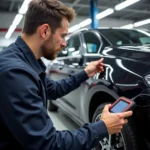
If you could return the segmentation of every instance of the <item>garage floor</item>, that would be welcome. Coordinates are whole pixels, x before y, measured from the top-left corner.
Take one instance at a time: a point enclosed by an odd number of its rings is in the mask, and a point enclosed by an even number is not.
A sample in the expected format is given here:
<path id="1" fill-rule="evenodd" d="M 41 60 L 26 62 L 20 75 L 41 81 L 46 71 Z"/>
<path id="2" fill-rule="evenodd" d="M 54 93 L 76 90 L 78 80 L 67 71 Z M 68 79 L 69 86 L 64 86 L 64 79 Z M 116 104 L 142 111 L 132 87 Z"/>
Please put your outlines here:
<path id="1" fill-rule="evenodd" d="M 49 115 L 52 120 L 53 124 L 54 122 L 54 127 L 58 130 L 70 130 L 77 129 L 80 127 L 67 116 L 62 112 L 59 110 L 56 112 L 48 112 Z"/>

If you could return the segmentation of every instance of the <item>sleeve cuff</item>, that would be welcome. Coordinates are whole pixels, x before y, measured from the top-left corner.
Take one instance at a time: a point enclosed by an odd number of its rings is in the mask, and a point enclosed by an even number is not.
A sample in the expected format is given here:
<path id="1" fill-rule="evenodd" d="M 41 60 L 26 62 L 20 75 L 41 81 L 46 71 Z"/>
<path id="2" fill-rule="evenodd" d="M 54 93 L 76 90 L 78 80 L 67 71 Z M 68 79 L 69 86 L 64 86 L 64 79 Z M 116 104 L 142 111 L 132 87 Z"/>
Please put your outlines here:
<path id="1" fill-rule="evenodd" d="M 77 73 L 73 74 L 77 79 L 79 82 L 80 83 L 81 83 L 88 79 L 89 78 L 87 74 L 84 70 L 81 71 Z"/>
<path id="2" fill-rule="evenodd" d="M 106 126 L 104 122 L 100 120 L 100 121 L 93 123 L 91 126 L 96 133 L 96 137 L 100 139 L 102 139 L 107 136 L 108 136 L 108 131 Z"/>

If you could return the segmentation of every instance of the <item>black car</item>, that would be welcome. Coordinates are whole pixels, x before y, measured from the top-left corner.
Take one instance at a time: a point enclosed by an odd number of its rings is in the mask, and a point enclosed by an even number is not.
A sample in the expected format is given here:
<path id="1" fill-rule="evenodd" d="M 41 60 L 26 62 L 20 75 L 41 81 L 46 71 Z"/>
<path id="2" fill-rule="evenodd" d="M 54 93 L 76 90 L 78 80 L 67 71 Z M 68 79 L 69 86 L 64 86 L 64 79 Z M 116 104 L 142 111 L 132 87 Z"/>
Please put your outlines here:
<path id="1" fill-rule="evenodd" d="M 135 101 L 137 105 L 132 116 L 129 120 L 128 124 L 124 126 L 120 134 L 116 134 L 105 138 L 92 150 L 148 150 L 150 141 L 150 71 L 150 33 L 141 30 L 129 29 L 125 29 L 106 28 L 102 29 L 85 29 L 72 34 L 68 35 L 67 40 L 68 46 L 59 53 L 57 59 L 49 63 L 47 70 L 47 73 L 51 79 L 56 80 L 64 78 L 73 73 L 78 72 L 85 67 L 90 62 L 104 57 L 105 71 L 99 75 L 99 73 L 82 84 L 79 88 L 63 97 L 55 101 L 49 101 L 48 108 L 51 111 L 57 110 L 58 107 L 65 111 L 74 121 L 81 125 L 87 122 L 93 122 L 98 121 L 105 104 L 114 102 L 118 97 L 122 96 L 132 99 L 130 98 L 136 97 Z"/>

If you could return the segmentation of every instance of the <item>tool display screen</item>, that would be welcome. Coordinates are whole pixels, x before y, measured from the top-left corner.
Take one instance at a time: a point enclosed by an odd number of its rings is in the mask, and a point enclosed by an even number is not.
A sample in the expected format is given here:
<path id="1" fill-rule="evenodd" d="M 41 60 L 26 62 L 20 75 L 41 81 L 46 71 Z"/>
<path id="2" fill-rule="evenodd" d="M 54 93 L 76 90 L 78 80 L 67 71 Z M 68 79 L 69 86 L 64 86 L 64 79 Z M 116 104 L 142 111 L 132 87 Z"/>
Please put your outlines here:
<path id="1" fill-rule="evenodd" d="M 130 104 L 122 100 L 119 101 L 119 102 L 114 105 L 111 109 L 112 112 L 117 113 L 121 112 Z"/>

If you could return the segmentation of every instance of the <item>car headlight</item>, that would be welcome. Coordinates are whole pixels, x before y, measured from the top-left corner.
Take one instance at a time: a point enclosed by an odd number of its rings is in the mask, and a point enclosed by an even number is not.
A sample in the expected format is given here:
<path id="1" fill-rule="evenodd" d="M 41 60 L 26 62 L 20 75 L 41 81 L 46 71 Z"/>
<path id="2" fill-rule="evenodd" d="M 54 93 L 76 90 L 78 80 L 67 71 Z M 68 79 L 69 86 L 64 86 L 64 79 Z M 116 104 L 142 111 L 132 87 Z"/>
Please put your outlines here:
<path id="1" fill-rule="evenodd" d="M 150 87 L 150 74 L 149 74 L 145 76 L 145 80 L 149 87 Z"/>

